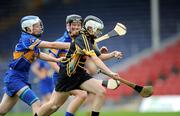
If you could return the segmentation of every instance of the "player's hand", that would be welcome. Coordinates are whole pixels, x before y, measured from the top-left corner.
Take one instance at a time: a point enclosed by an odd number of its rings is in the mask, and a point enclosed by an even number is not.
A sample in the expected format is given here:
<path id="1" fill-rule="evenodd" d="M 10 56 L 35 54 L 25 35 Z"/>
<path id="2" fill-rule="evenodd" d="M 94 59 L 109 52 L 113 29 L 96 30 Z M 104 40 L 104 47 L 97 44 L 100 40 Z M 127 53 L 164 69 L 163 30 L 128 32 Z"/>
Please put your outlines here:
<path id="1" fill-rule="evenodd" d="M 122 58 L 123 56 L 122 52 L 118 51 L 114 51 L 112 52 L 113 56 L 114 57 L 118 59 Z"/>
<path id="2" fill-rule="evenodd" d="M 100 52 L 104 54 L 108 53 L 108 48 L 106 46 L 102 46 L 100 49 Z"/>
<path id="3" fill-rule="evenodd" d="M 112 78 L 116 80 L 120 80 L 118 79 L 120 78 L 118 73 L 116 73 L 112 72 L 111 75 Z"/>
<path id="4" fill-rule="evenodd" d="M 56 61 L 60 62 L 65 59 L 67 58 L 65 57 L 61 57 L 56 59 L 58 60 Z"/>

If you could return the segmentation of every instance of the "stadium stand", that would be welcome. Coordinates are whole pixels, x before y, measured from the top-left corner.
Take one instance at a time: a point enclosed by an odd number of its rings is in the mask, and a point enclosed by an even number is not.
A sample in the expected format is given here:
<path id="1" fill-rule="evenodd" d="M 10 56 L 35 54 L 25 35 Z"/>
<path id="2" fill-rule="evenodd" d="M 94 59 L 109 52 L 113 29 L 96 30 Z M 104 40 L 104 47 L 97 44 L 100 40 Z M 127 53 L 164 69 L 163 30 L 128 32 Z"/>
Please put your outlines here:
<path id="1" fill-rule="evenodd" d="M 179 55 L 180 47 L 180 41 L 179 39 L 176 43 L 170 46 L 168 46 L 164 49 L 160 51 L 156 52 L 149 57 L 144 59 L 138 63 L 129 67 L 127 71 L 121 71 L 119 72 L 120 76 L 121 76 L 127 79 L 140 85 L 145 85 L 152 84 L 154 88 L 154 95 L 173 95 L 180 94 L 180 90 L 176 88 L 180 88 L 180 53 Z M 122 96 L 130 96 L 133 94 L 133 90 L 130 88 L 126 86 L 122 85 L 117 90 L 113 91 L 108 91 L 108 92 L 107 96 L 111 99 L 117 100 L 116 99 L 121 97 Z"/>

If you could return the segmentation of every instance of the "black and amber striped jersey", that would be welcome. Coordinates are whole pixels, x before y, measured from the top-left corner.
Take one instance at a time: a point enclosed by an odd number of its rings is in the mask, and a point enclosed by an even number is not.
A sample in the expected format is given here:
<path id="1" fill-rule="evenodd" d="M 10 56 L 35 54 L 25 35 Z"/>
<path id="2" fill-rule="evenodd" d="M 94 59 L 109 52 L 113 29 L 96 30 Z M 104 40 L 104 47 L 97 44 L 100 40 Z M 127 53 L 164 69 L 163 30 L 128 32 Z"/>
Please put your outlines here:
<path id="1" fill-rule="evenodd" d="M 84 69 L 84 65 L 87 57 L 96 56 L 102 55 L 101 54 L 98 47 L 97 46 L 97 45 L 94 40 L 94 37 L 93 37 L 89 35 L 84 32 L 81 32 L 74 40 L 71 44 L 70 48 L 66 56 L 66 60 L 62 62 L 62 63 L 66 65 L 67 75 L 70 76 L 74 73 L 76 72 L 77 68 L 81 68 Z"/>

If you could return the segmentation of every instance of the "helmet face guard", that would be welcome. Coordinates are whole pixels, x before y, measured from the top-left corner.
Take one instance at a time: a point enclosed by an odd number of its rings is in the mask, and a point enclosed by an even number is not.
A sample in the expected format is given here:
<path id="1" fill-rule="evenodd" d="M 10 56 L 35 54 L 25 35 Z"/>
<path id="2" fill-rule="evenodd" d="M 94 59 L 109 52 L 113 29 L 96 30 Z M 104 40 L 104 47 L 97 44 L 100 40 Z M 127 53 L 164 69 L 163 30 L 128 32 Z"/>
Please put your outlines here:
<path id="1" fill-rule="evenodd" d="M 71 24 L 73 22 L 81 23 L 81 25 L 83 21 L 81 16 L 76 14 L 71 14 L 73 15 L 68 15 L 66 18 L 66 24 Z"/>
<path id="2" fill-rule="evenodd" d="M 86 22 L 85 27 L 87 31 L 88 31 L 90 35 L 93 35 L 97 37 L 101 35 L 102 33 L 103 25 L 100 23 L 93 20 L 90 20 Z"/>
<path id="3" fill-rule="evenodd" d="M 39 37 L 42 35 L 42 34 L 44 30 L 44 27 L 42 22 L 39 18 L 38 16 L 26 16 L 22 18 L 21 21 L 21 25 L 22 31 L 27 32 L 27 28 L 29 28 L 32 33 L 33 29 L 33 25 L 38 24 L 36 23 L 40 23 L 41 28 L 41 32 L 40 30 L 39 34 L 33 35 Z"/>
<path id="4" fill-rule="evenodd" d="M 103 27 L 104 29 L 104 25 L 102 21 L 103 20 L 101 20 L 97 17 L 90 15 L 86 17 L 84 21 L 84 27 L 88 32 L 89 34 L 95 36 L 95 37 L 99 37 L 102 33 Z"/>
<path id="5" fill-rule="evenodd" d="M 81 31 L 82 25 L 82 23 L 83 21 L 81 16 L 76 14 L 70 14 L 72 15 L 68 15 L 66 19 L 66 28 L 68 32 L 69 32 L 71 36 L 77 36 L 75 35 L 79 34 L 80 29 Z M 78 28 L 77 26 L 78 24 Z M 79 27 L 80 25 L 81 27 Z"/>

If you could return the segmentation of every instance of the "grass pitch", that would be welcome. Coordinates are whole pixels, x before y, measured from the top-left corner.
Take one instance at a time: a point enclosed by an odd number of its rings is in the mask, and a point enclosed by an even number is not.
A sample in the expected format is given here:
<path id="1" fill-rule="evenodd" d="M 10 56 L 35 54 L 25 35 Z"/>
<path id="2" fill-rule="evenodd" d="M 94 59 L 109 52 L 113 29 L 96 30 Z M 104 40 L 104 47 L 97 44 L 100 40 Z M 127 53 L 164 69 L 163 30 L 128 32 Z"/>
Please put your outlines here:
<path id="1" fill-rule="evenodd" d="M 148 113 L 132 112 L 103 112 L 99 115 L 102 116 L 180 116 L 180 112 L 166 112 L 154 113 L 156 112 Z M 30 113 L 8 113 L 7 116 L 32 116 L 32 114 Z M 58 113 L 55 113 L 51 116 L 64 116 L 64 112 L 56 112 Z M 74 116 L 89 116 L 84 112 L 79 112 Z"/>

